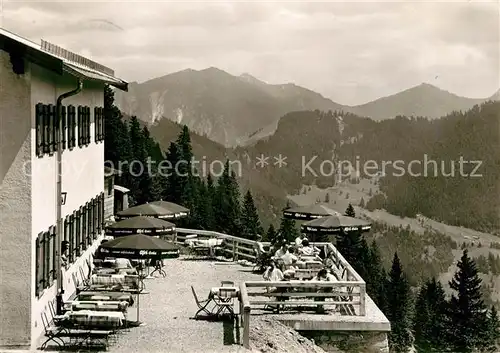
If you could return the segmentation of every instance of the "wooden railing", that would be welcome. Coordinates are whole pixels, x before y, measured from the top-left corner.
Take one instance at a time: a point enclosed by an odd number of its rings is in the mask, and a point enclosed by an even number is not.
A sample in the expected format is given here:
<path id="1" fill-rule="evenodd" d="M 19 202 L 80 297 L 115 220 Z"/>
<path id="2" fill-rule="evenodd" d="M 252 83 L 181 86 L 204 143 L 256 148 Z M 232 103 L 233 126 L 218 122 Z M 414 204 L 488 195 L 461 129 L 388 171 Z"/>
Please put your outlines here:
<path id="1" fill-rule="evenodd" d="M 241 283 L 239 296 L 241 324 L 243 328 L 243 344 L 245 348 L 249 349 L 250 320 L 252 308 L 268 305 L 293 306 L 329 306 L 334 305 L 344 310 L 344 314 L 351 315 L 366 316 L 365 302 L 366 296 L 366 283 L 339 252 L 332 243 L 322 242 L 310 243 L 321 249 L 327 254 L 333 253 L 339 281 L 335 282 L 297 281 L 289 282 L 251 281 Z M 206 239 L 216 238 L 225 240 L 222 244 L 223 251 L 235 261 L 242 258 L 252 262 L 256 262 L 255 247 L 256 241 L 249 240 L 218 232 L 192 229 L 176 228 L 175 242 L 183 243 L 187 234 L 196 234 L 197 238 Z M 268 287 L 286 289 L 281 293 L 268 293 Z M 328 298 L 333 300 L 315 301 L 316 298 Z M 261 242 L 265 247 L 269 247 L 271 243 Z M 261 291 L 248 291 L 259 287 Z M 252 300 L 259 297 L 267 299 Z M 285 301 L 276 301 L 277 297 Z"/>

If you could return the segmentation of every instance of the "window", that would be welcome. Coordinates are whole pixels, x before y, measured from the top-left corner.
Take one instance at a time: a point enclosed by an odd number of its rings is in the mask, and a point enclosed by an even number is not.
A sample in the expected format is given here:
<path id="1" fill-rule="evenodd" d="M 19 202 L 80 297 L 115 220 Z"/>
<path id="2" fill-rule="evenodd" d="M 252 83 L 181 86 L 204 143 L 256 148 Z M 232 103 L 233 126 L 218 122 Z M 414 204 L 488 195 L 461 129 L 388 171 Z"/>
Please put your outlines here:
<path id="1" fill-rule="evenodd" d="M 78 106 L 78 143 L 79 147 L 87 146 L 90 142 L 90 108 L 85 106 Z"/>
<path id="2" fill-rule="evenodd" d="M 71 105 L 67 107 L 67 114 L 68 136 L 68 148 L 71 149 L 75 147 L 76 145 L 76 140 L 75 142 L 76 134 L 76 116 L 75 111 L 76 111 L 74 106 Z"/>
<path id="3" fill-rule="evenodd" d="M 94 120 L 95 142 L 99 142 L 104 140 L 104 119 L 103 108 L 101 107 L 95 107 L 94 110 Z"/>

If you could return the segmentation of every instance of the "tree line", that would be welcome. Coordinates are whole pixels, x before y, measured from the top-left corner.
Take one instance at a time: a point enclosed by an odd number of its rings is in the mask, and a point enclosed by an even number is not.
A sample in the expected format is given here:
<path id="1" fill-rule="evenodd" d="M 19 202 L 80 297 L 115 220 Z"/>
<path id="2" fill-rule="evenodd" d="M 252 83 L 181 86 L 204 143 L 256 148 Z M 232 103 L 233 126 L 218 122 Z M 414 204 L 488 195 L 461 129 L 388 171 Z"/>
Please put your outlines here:
<path id="1" fill-rule="evenodd" d="M 391 323 L 391 331 L 389 338 L 391 352 L 407 352 L 412 345 L 420 352 L 496 352 L 498 340 L 500 336 L 498 315 L 495 307 L 487 308 L 483 295 L 482 284 L 477 265 L 465 249 L 457 265 L 458 269 L 449 283 L 452 294 L 450 298 L 446 297 L 444 287 L 435 277 L 428 278 L 420 287 L 416 295 L 413 293 L 397 252 L 394 253 L 391 269 L 388 274 L 384 269 L 375 240 L 369 246 L 360 232 L 350 232 L 337 238 L 337 248 L 366 282 L 367 292 Z M 348 207 L 346 215 L 354 216 L 354 212 Z"/>
<path id="2" fill-rule="evenodd" d="M 275 243 L 294 240 L 298 234 L 295 221 L 282 217 L 278 230 L 272 224 L 264 233 L 250 189 L 242 198 L 236 175 L 227 161 L 222 173 L 216 180 L 210 175 L 201 175 L 190 163 L 193 156 L 188 128 L 184 126 L 176 141 L 172 141 L 167 151 L 162 151 L 159 145 L 150 135 L 147 127 L 142 127 L 135 116 L 127 122 L 114 104 L 113 92 L 107 88 L 105 94 L 105 159 L 114 166 L 127 165 L 118 177 L 118 182 L 131 190 L 131 204 L 140 204 L 161 199 L 183 205 L 190 209 L 190 216 L 178 225 L 195 228 L 218 231 L 252 240 L 256 239 L 258 234 L 263 234 L 263 240 Z M 336 238 L 336 247 L 366 282 L 367 292 L 391 322 L 390 347 L 393 352 L 406 352 L 410 346 L 414 345 L 424 352 L 472 352 L 476 350 L 492 352 L 498 339 L 498 317 L 495 309 L 487 310 L 481 295 L 481 282 L 476 265 L 465 249 L 458 265 L 458 270 L 449 286 L 455 293 L 447 301 L 442 285 L 433 277 L 422 285 L 415 299 L 397 253 L 395 252 L 389 274 L 384 268 L 377 243 L 373 240 L 370 245 L 360 232 L 350 232 Z M 161 161 L 166 161 L 168 166 L 178 166 L 177 172 L 171 172 L 166 176 L 157 170 Z M 345 215 L 355 217 L 354 208 L 350 204 Z M 150 165 L 150 171 L 140 173 L 141 165 Z"/>

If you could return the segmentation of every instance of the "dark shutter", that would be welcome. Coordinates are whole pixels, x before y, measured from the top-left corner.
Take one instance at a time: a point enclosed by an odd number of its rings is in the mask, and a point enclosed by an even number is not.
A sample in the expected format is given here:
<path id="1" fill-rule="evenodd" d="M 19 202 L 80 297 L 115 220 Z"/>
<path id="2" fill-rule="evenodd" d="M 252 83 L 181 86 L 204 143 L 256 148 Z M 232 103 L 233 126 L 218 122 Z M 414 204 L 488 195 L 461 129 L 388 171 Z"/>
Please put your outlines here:
<path id="1" fill-rule="evenodd" d="M 44 153 L 50 153 L 50 129 L 49 131 L 50 123 L 50 118 L 48 108 L 48 106 L 44 104 L 42 109 L 43 111 L 43 149 Z"/>
<path id="2" fill-rule="evenodd" d="M 49 105 L 49 110 L 51 118 L 51 147 L 51 151 L 54 152 L 56 151 L 59 137 L 58 135 L 59 127 L 57 112 L 57 106 L 53 105 Z"/>
<path id="3" fill-rule="evenodd" d="M 94 107 L 94 141 L 97 143 L 99 141 L 98 138 L 98 107 Z"/>
<path id="4" fill-rule="evenodd" d="M 44 133 L 43 126 L 44 121 L 43 108 L 43 104 L 39 102 L 36 106 L 36 153 L 38 157 L 44 156 L 43 155 L 44 151 L 43 150 L 43 131 Z"/>
<path id="5" fill-rule="evenodd" d="M 39 233 L 36 239 L 36 265 L 35 272 L 36 270 L 35 277 L 35 293 L 36 297 L 38 297 L 42 288 L 40 279 L 41 275 L 42 264 L 41 259 L 43 259 L 41 248 L 41 243 L 40 239 L 43 233 Z"/>
<path id="6" fill-rule="evenodd" d="M 76 120 L 75 113 L 76 109 L 73 105 L 69 105 L 71 106 L 68 106 L 68 148 L 74 148 L 76 145 L 76 138 L 75 140 L 76 134 Z"/>
<path id="7" fill-rule="evenodd" d="M 51 280 L 56 280 L 58 274 L 57 267 L 57 260 L 56 262 L 57 256 L 57 252 L 56 231 L 56 227 L 52 225 L 50 233 L 51 241 L 51 255 L 52 269 L 52 273 Z"/>
<path id="8" fill-rule="evenodd" d="M 101 106 L 100 111 L 100 127 L 101 131 L 100 138 L 101 141 L 104 141 L 105 137 L 105 120 L 103 108 Z"/>
<path id="9" fill-rule="evenodd" d="M 49 232 L 44 232 L 44 288 L 46 288 L 50 286 L 51 268 L 50 270 L 51 265 L 50 256 L 50 241 L 51 237 Z"/>
<path id="10" fill-rule="evenodd" d="M 67 137 L 67 123 L 66 108 L 65 106 L 61 106 L 61 127 L 62 131 L 61 138 L 62 149 L 65 149 L 66 147 Z"/>
<path id="11" fill-rule="evenodd" d="M 87 140 L 87 144 L 90 144 L 91 142 L 91 111 L 90 107 L 86 107 L 87 125 L 87 135 L 86 133 Z"/>
<path id="12" fill-rule="evenodd" d="M 75 213 L 73 213 L 73 214 L 69 216 L 70 220 L 69 231 L 69 240 L 70 244 L 69 253 L 69 263 L 73 263 L 75 259 L 76 245 L 75 247 L 76 242 L 75 239 Z"/>
<path id="13" fill-rule="evenodd" d="M 83 115 L 82 112 L 82 107 L 80 106 L 78 106 L 78 118 L 77 116 L 78 122 L 77 121 L 78 129 L 78 146 L 81 147 L 82 145 L 82 135 L 83 131 L 82 126 Z"/>

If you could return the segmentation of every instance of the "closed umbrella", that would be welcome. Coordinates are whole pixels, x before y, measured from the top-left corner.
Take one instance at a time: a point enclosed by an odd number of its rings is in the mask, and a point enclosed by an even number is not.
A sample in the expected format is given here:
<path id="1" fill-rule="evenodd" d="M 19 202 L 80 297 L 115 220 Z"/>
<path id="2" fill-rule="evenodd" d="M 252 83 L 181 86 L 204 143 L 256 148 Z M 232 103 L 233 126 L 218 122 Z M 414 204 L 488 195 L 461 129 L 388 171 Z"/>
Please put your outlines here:
<path id="1" fill-rule="evenodd" d="M 298 220 L 310 220 L 320 218 L 327 216 L 335 215 L 339 216 L 342 215 L 325 204 L 318 203 L 316 204 L 296 207 L 285 209 L 283 212 L 284 217 L 286 218 Z"/>
<path id="2" fill-rule="evenodd" d="M 175 224 L 169 222 L 158 218 L 141 216 L 137 216 L 120 221 L 111 225 L 106 228 L 106 234 L 114 236 L 122 236 L 136 234 L 160 235 L 173 233 L 175 230 Z"/>

